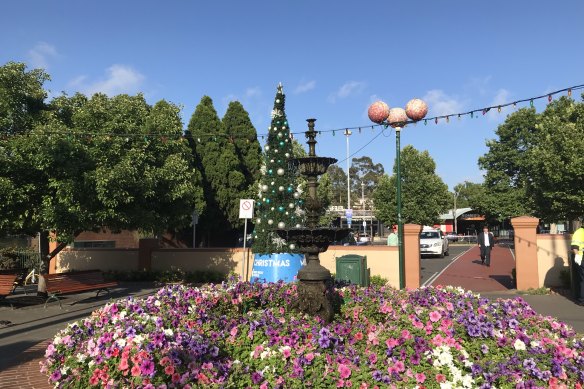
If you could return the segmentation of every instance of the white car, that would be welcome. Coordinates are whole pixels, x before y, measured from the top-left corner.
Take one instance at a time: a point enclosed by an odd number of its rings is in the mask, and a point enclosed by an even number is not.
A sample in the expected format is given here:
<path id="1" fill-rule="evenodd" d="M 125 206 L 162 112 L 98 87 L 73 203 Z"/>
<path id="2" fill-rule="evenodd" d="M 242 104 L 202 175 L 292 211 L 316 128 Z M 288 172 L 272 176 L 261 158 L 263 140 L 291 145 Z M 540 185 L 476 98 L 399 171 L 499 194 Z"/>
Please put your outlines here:
<path id="1" fill-rule="evenodd" d="M 448 240 L 442 231 L 438 229 L 428 227 L 424 227 L 424 228 L 420 235 L 420 251 L 421 255 L 435 255 L 441 258 L 449 254 Z"/>

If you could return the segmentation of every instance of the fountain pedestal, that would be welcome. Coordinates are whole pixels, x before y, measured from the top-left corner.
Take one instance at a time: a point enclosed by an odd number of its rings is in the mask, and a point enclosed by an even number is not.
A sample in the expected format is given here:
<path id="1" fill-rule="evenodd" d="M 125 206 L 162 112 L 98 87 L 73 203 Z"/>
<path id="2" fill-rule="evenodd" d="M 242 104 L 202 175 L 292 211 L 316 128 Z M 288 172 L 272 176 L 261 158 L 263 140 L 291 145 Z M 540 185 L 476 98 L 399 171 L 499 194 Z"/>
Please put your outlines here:
<path id="1" fill-rule="evenodd" d="M 317 316 L 327 322 L 331 322 L 335 312 L 335 297 L 331 273 L 320 264 L 319 253 L 326 251 L 330 243 L 344 239 L 349 234 L 350 230 L 345 228 L 318 227 L 319 219 L 322 213 L 322 206 L 317 197 L 318 177 L 326 172 L 329 166 L 337 161 L 335 158 L 317 157 L 315 153 L 316 135 L 314 128 L 315 119 L 307 119 L 309 130 L 305 133 L 309 143 L 309 153 L 308 157 L 292 159 L 291 163 L 299 173 L 307 178 L 309 196 L 306 200 L 306 227 L 276 230 L 279 236 L 297 247 L 299 252 L 306 255 L 306 264 L 297 273 L 299 299 L 295 307 L 302 312 Z"/>

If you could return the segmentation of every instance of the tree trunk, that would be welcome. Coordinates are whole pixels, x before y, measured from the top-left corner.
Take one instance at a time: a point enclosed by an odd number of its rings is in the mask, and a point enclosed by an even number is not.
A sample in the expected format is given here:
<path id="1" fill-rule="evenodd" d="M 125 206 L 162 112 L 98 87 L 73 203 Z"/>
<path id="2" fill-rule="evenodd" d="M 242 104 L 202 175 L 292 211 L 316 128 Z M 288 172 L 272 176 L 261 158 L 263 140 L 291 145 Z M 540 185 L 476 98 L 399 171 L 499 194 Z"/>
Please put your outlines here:
<path id="1" fill-rule="evenodd" d="M 46 284 L 43 275 L 44 274 L 48 273 L 49 267 L 49 261 L 48 257 L 49 253 L 49 231 L 43 231 L 39 233 L 39 247 L 40 257 L 39 279 L 38 284 L 37 295 L 42 296 L 46 296 Z"/>
<path id="2" fill-rule="evenodd" d="M 39 279 L 37 291 L 37 295 L 45 296 L 47 295 L 46 288 L 46 284 L 44 279 L 43 274 L 48 274 L 49 271 L 50 261 L 53 258 L 61 251 L 66 247 L 69 242 L 61 242 L 53 251 L 49 252 L 49 231 L 41 231 L 39 237 L 39 245 L 40 249 L 41 261 L 39 272 Z M 75 236 L 79 235 L 80 232 L 76 232 Z"/>

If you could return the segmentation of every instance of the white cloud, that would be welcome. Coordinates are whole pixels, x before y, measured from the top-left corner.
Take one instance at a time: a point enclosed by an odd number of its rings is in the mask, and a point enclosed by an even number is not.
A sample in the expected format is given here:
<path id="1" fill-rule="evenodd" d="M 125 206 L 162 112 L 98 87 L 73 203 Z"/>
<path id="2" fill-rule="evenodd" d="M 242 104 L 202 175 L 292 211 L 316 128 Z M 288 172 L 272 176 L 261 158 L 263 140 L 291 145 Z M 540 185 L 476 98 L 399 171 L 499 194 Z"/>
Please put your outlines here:
<path id="1" fill-rule="evenodd" d="M 79 86 L 84 94 L 91 95 L 100 92 L 110 96 L 123 93 L 127 93 L 130 94 L 138 92 L 146 77 L 140 73 L 127 65 L 114 64 L 106 70 L 106 77 L 102 80 L 87 84 L 85 82 L 88 78 L 85 76 L 79 76 L 70 82 L 70 85 Z"/>
<path id="2" fill-rule="evenodd" d="M 363 91 L 366 85 L 365 82 L 353 81 L 349 81 L 343 85 L 334 93 L 329 96 L 328 101 L 334 103 L 338 99 L 346 98 L 352 95 L 357 94 Z"/>
<path id="3" fill-rule="evenodd" d="M 251 87 L 246 89 L 245 94 L 246 97 L 248 98 L 257 97 L 261 96 L 261 90 L 260 88 L 256 86 L 257 87 Z"/>
<path id="4" fill-rule="evenodd" d="M 456 98 L 448 95 L 441 90 L 435 89 L 427 92 L 423 99 L 427 103 L 432 116 L 440 116 L 452 114 L 459 113 L 463 110 L 464 103 Z"/>
<path id="5" fill-rule="evenodd" d="M 475 91 L 484 96 L 489 92 L 489 85 L 493 76 L 489 76 L 491 75 L 480 78 L 479 77 L 471 78 L 470 81 L 466 84 L 466 88 L 472 93 L 470 94 L 475 94 Z"/>
<path id="6" fill-rule="evenodd" d="M 299 94 L 307 92 L 314 89 L 316 84 L 316 80 L 312 80 L 307 82 L 302 83 L 295 88 L 294 90 L 294 94 Z"/>
<path id="7" fill-rule="evenodd" d="M 33 68 L 39 68 L 48 69 L 49 65 L 49 60 L 57 57 L 58 55 L 56 48 L 52 45 L 45 42 L 39 42 L 36 46 L 28 51 L 28 55 L 30 59 Z"/>

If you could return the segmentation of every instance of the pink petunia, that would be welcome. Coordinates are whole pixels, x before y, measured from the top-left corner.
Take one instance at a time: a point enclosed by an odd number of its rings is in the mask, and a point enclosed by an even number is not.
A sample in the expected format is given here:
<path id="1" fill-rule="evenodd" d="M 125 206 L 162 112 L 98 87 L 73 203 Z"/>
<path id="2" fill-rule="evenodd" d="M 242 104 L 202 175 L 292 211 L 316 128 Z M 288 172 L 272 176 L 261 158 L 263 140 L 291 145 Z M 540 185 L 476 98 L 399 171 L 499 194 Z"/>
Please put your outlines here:
<path id="1" fill-rule="evenodd" d="M 441 315 L 438 311 L 432 311 L 429 316 L 431 321 L 434 322 L 436 322 L 440 320 L 442 316 Z"/>
<path id="2" fill-rule="evenodd" d="M 437 374 L 436 374 L 435 378 L 438 383 L 442 383 L 446 382 L 446 378 L 444 374 L 439 373 Z"/>
<path id="3" fill-rule="evenodd" d="M 420 384 L 425 382 L 426 378 L 425 374 L 423 373 L 416 373 L 415 376 L 417 382 L 420 383 Z"/>
<path id="4" fill-rule="evenodd" d="M 341 363 L 338 367 L 338 371 L 341 377 L 341 378 L 345 379 L 350 377 L 351 375 L 351 369 L 346 365 Z"/>
<path id="5" fill-rule="evenodd" d="M 126 358 L 122 358 L 119 363 L 118 368 L 121 370 L 127 370 L 129 367 L 128 360 Z"/>
<path id="6" fill-rule="evenodd" d="M 135 377 L 138 376 L 140 376 L 141 372 L 140 367 L 138 365 L 134 365 L 131 370 L 131 375 Z"/>

